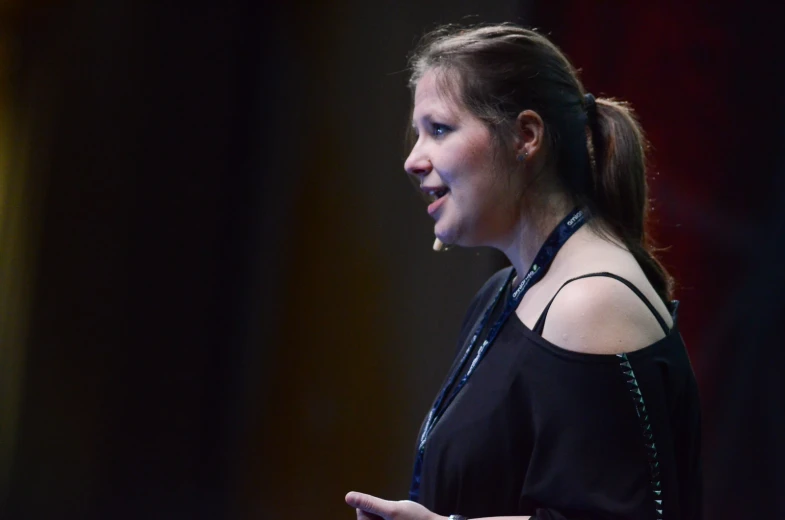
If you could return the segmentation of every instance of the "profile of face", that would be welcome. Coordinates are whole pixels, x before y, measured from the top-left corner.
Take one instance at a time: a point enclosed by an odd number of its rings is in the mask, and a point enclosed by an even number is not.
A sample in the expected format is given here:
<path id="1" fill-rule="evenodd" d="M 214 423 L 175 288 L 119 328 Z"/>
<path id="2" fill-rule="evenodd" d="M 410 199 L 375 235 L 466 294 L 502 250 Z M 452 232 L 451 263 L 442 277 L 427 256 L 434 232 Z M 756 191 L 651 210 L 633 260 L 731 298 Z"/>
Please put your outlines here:
<path id="1" fill-rule="evenodd" d="M 500 246 L 512 230 L 519 215 L 520 194 L 519 176 L 511 175 L 510 168 L 514 167 L 514 157 L 507 157 L 504 151 L 498 150 L 488 126 L 457 100 L 458 96 L 445 95 L 439 87 L 436 70 L 431 69 L 425 73 L 417 83 L 414 97 L 413 126 L 417 139 L 404 165 L 405 170 L 420 181 L 421 188 L 432 200 L 427 210 L 435 221 L 434 233 L 443 243 L 465 246 Z"/>

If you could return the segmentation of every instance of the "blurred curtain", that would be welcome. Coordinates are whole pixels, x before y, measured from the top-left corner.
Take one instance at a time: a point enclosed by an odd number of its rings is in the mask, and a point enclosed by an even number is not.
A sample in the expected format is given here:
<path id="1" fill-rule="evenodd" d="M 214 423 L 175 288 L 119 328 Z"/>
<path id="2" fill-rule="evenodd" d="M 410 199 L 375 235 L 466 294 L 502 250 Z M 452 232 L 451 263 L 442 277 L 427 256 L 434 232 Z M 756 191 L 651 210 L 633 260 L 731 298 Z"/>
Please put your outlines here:
<path id="1" fill-rule="evenodd" d="M 3 10 L 2 99 L 2 252 L 2 341 L 2 436 L 3 518 L 217 518 L 229 513 L 232 455 L 242 397 L 245 344 L 250 329 L 253 262 L 261 256 L 256 238 L 261 178 L 257 157 L 265 153 L 257 98 L 262 50 L 254 38 L 264 15 L 247 2 L 228 2 L 219 7 L 167 7 L 120 1 L 101 1 L 21 3 Z"/>
<path id="2" fill-rule="evenodd" d="M 0 342 L 0 422 L 3 426 L 0 430 L 0 508 L 7 496 L 10 470 L 18 418 L 19 393 L 21 389 L 21 377 L 24 366 L 24 331 L 26 327 L 28 294 L 25 289 L 29 284 L 29 271 L 24 268 L 31 248 L 24 242 L 29 236 L 26 226 L 24 204 L 27 192 L 23 177 L 13 163 L 20 157 L 11 157 L 12 150 L 21 148 L 21 128 L 14 134 L 11 129 L 17 126 L 12 111 L 12 95 L 10 86 L 12 70 L 13 36 L 11 30 L 13 15 L 12 6 L 4 6 L 0 14 L 0 252 Z"/>
<path id="3" fill-rule="evenodd" d="M 18 434 L 24 384 L 26 344 L 28 340 L 31 304 L 36 281 L 35 270 L 39 245 L 40 211 L 45 197 L 45 186 L 42 180 L 48 162 L 46 152 L 49 136 L 44 114 L 52 107 L 53 91 L 47 86 L 53 78 L 51 70 L 25 67 L 20 51 L 18 38 L 21 27 L 30 14 L 30 5 L 23 2 L 7 1 L 0 3 L 0 513 L 8 498 L 11 471 Z"/>

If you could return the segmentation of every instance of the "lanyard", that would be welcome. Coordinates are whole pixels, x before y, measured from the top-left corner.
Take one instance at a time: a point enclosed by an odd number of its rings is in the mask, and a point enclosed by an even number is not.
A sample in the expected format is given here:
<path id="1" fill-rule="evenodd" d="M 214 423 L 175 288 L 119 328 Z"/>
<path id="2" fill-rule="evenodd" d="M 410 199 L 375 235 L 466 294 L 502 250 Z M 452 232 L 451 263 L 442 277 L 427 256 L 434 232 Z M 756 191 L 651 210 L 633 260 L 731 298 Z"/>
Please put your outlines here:
<path id="1" fill-rule="evenodd" d="M 548 237 L 538 252 L 529 270 L 512 293 L 500 316 L 489 330 L 487 336 L 478 349 L 466 373 L 456 385 L 456 379 L 463 370 L 479 337 L 485 328 L 505 289 L 512 281 L 516 273 L 513 268 L 507 279 L 497 292 L 492 302 L 487 308 L 457 366 L 448 380 L 441 390 L 426 420 L 419 442 L 410 492 L 410 500 L 414 501 L 418 500 L 422 467 L 426 443 L 433 429 L 446 410 L 474 372 L 477 366 L 495 339 L 502 326 L 511 313 L 517 308 L 526 292 L 544 276 L 557 253 L 563 245 L 586 221 L 583 211 L 576 208 L 566 216 Z"/>

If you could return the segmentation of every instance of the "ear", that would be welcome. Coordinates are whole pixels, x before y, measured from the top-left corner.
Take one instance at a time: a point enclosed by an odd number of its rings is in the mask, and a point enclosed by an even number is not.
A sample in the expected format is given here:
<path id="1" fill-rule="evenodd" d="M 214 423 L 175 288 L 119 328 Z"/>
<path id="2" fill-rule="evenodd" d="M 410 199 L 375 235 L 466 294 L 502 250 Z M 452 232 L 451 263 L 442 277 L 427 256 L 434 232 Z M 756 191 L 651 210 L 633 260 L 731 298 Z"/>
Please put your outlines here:
<path id="1" fill-rule="evenodd" d="M 515 152 L 517 156 L 522 156 L 530 158 L 535 157 L 543 147 L 545 130 L 543 120 L 537 113 L 532 110 L 524 110 L 518 116 L 516 120 L 516 131 Z"/>

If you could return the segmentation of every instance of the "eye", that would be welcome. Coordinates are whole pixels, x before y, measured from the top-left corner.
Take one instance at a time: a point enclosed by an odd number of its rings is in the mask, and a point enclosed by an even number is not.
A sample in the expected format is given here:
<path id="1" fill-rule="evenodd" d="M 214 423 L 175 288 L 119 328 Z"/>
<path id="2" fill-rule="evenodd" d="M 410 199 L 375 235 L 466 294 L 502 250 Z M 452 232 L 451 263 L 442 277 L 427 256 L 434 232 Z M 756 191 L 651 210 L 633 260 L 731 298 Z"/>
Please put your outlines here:
<path id="1" fill-rule="evenodd" d="M 433 136 L 438 137 L 446 135 L 451 129 L 447 126 L 442 124 L 436 123 L 431 124 L 431 132 Z"/>

